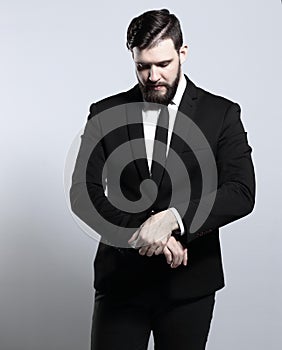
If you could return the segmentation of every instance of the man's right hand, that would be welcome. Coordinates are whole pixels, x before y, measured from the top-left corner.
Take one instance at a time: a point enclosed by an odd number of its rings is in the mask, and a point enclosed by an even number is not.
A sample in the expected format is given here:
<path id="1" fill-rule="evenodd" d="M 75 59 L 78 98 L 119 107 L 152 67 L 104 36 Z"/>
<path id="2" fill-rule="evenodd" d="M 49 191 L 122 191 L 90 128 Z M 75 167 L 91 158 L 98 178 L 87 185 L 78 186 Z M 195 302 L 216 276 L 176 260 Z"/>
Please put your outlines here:
<path id="1" fill-rule="evenodd" d="M 188 252 L 187 248 L 184 248 L 181 243 L 174 238 L 174 236 L 171 236 L 168 241 L 163 250 L 162 251 L 158 250 L 155 253 L 156 255 L 163 254 L 165 255 L 166 260 L 168 264 L 170 264 L 171 268 L 175 268 L 182 264 L 183 262 L 183 265 L 187 266 L 188 258 Z"/>

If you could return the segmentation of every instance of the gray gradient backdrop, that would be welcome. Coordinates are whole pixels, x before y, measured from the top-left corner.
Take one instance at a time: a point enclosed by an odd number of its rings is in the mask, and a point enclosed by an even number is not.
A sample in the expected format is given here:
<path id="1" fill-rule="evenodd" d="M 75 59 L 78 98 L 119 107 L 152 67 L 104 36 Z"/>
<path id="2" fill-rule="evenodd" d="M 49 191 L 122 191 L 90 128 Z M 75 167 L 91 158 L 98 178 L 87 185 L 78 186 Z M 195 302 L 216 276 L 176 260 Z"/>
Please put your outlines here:
<path id="1" fill-rule="evenodd" d="M 281 2 L 277 0 L 257 0 L 143 1 L 138 4 L 128 1 L 114 3 L 89 1 L 30 1 L 1 1 L 0 8 L 1 62 L 0 68 L 1 84 L 1 175 L 0 296 L 0 350 L 88 350 L 93 302 L 93 285 L 92 264 L 97 246 L 96 242 L 85 235 L 73 219 L 66 204 L 63 181 L 64 163 L 69 148 L 74 138 L 86 121 L 90 102 L 128 88 L 135 83 L 134 68 L 125 46 L 125 32 L 131 18 L 148 9 L 167 7 L 180 17 L 186 41 L 189 46 L 189 57 L 183 69 L 197 85 L 238 102 L 242 108 L 242 117 L 252 147 L 257 179 L 257 198 L 255 210 L 251 215 L 221 229 L 221 238 L 227 287 L 218 294 L 208 345 L 208 350 L 251 350 L 280 349 L 282 328 L 281 285 L 281 142 L 279 138 L 281 134 Z M 153 349 L 152 338 L 149 349 Z"/>

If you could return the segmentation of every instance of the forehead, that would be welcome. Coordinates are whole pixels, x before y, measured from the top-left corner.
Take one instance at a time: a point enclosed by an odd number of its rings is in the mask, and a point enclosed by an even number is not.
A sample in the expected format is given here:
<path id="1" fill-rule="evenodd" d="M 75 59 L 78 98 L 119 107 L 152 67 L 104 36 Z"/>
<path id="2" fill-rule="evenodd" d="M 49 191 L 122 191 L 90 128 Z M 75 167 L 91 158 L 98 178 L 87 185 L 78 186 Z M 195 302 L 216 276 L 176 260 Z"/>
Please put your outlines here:
<path id="1" fill-rule="evenodd" d="M 170 39 L 165 39 L 158 42 L 155 46 L 141 50 L 139 48 L 135 47 L 134 47 L 132 51 L 133 53 L 133 58 L 135 62 L 154 63 L 161 62 L 159 61 L 171 60 L 178 56 L 177 52 L 175 49 L 173 41 L 169 38 Z"/>

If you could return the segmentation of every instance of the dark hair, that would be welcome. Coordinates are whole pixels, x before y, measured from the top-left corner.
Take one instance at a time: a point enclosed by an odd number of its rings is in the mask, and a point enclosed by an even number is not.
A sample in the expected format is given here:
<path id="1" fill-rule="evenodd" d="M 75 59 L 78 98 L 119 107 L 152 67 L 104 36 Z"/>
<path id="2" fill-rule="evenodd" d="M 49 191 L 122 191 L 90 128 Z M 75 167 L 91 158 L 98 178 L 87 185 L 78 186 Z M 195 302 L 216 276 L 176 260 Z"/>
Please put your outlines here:
<path id="1" fill-rule="evenodd" d="M 146 48 L 155 46 L 159 41 L 164 39 L 171 38 L 173 41 L 176 51 L 180 51 L 179 50 L 183 44 L 183 38 L 179 20 L 177 18 L 174 14 L 171 14 L 166 8 L 161 10 L 154 10 L 148 11 L 133 19 L 130 24 L 127 31 L 127 41 L 126 45 L 129 50 L 132 50 L 135 46 L 142 50 Z"/>

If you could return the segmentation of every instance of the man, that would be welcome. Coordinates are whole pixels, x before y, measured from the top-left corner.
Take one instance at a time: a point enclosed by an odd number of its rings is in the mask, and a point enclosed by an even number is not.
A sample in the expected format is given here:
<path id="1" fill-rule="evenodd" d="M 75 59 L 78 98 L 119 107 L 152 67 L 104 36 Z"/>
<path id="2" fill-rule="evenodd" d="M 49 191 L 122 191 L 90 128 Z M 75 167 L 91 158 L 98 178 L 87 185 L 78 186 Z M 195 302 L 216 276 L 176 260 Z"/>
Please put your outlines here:
<path id="1" fill-rule="evenodd" d="M 128 91 L 92 104 L 75 167 L 70 195 L 73 211 L 84 221 L 102 236 L 94 263 L 95 273 L 95 299 L 91 341 L 92 349 L 146 349 L 152 330 L 156 349 L 205 349 L 215 301 L 215 292 L 224 287 L 224 282 L 219 239 L 219 228 L 250 213 L 253 209 L 255 200 L 255 179 L 250 147 L 240 117 L 239 105 L 222 97 L 214 95 L 196 86 L 181 70 L 187 55 L 187 45 L 183 45 L 182 33 L 178 19 L 167 10 L 147 11 L 130 22 L 127 34 L 127 45 L 135 64 L 138 84 Z M 119 165 L 123 157 L 117 159 L 114 152 L 123 144 L 131 144 L 133 159 L 120 170 Z M 140 204 L 140 210 L 130 211 L 141 198 L 145 204 L 152 194 L 153 201 L 145 207 Z M 201 206 L 202 219 L 194 226 L 193 222 Z M 120 197 L 126 197 L 125 202 L 132 204 L 122 208 Z M 110 132 L 105 132 L 109 119 L 113 125 Z M 152 180 L 158 187 L 146 187 Z M 121 127 L 117 121 L 119 117 L 125 121 Z M 191 196 L 185 193 L 190 184 Z M 187 172 L 180 171 L 183 163 Z M 151 148 L 149 139 L 155 139 Z M 203 180 L 201 173 L 209 174 Z M 139 140 L 137 147 L 133 141 Z"/>

